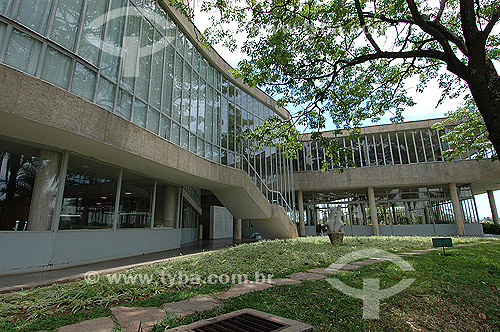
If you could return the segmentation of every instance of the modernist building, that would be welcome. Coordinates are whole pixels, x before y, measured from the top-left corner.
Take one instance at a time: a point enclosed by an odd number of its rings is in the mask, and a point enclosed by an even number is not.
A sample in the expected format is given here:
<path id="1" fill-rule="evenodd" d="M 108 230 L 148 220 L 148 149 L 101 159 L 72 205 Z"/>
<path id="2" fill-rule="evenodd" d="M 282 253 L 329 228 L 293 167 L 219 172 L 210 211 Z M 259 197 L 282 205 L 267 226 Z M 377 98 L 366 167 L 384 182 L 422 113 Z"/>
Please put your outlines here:
<path id="1" fill-rule="evenodd" d="M 399 224 L 412 225 L 434 225 L 434 234 L 481 234 L 480 224 L 475 223 L 473 193 L 496 188 L 500 174 L 498 163 L 469 161 L 445 163 L 441 155 L 439 133 L 426 136 L 430 126 L 429 122 L 365 128 L 359 141 L 342 140 L 354 148 L 350 168 L 342 174 L 318 171 L 323 153 L 304 138 L 305 150 L 296 162 L 283 157 L 278 147 L 256 152 L 236 137 L 244 130 L 260 125 L 270 116 L 289 117 L 289 113 L 260 90 L 246 86 L 231 76 L 226 62 L 212 50 L 201 46 L 195 26 L 162 0 L 0 0 L 0 274 L 50 269 L 176 248 L 199 238 L 227 236 L 234 230 L 236 238 L 256 230 L 266 237 L 296 237 L 298 233 L 311 235 L 329 203 L 344 207 L 348 231 L 354 234 L 403 234 L 422 231 L 413 228 L 394 232 Z M 435 204 L 447 207 L 436 210 Z"/>

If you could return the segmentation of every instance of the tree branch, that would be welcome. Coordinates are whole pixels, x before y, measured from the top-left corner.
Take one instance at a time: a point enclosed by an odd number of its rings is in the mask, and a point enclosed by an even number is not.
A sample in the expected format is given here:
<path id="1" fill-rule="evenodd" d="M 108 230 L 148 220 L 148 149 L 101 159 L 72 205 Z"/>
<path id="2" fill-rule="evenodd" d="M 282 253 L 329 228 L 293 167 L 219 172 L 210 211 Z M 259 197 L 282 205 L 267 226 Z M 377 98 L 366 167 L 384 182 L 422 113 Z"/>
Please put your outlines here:
<path id="1" fill-rule="evenodd" d="M 499 21 L 500 17 L 500 6 L 495 13 L 492 16 L 490 20 L 487 25 L 483 31 L 484 37 L 487 39 L 492 30 L 497 22 Z"/>
<path id="2" fill-rule="evenodd" d="M 355 0 L 355 4 L 358 18 L 360 22 L 361 28 L 362 28 L 364 32 L 366 37 L 377 53 L 381 52 L 380 48 L 375 41 L 372 36 L 369 32 L 364 18 L 363 13 L 360 2 L 359 0 Z"/>
<path id="3" fill-rule="evenodd" d="M 447 0 L 441 0 L 440 3 L 440 7 L 438 12 L 434 21 L 437 22 L 439 22 L 443 14 Z"/>

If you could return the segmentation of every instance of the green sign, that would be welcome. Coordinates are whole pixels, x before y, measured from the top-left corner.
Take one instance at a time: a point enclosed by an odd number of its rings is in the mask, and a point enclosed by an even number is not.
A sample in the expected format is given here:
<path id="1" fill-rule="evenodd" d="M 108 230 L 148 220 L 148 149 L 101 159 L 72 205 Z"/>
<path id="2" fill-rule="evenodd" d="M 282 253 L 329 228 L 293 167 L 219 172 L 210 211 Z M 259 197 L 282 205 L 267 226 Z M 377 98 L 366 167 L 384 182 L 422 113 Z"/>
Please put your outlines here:
<path id="1" fill-rule="evenodd" d="M 453 247 L 452 239 L 450 238 L 434 238 L 432 239 L 433 243 L 433 247 Z"/>

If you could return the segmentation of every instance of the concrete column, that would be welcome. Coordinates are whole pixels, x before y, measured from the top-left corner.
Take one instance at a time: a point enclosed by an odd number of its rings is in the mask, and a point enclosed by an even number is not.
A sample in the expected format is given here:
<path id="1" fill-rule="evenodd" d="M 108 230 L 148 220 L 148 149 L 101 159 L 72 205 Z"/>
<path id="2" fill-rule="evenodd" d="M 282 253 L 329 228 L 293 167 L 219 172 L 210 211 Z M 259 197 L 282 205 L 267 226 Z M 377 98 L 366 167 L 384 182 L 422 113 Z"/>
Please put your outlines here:
<path id="1" fill-rule="evenodd" d="M 304 215 L 303 195 L 303 194 L 301 190 L 300 189 L 297 193 L 298 206 L 299 212 L 299 236 L 306 236 L 305 224 Z"/>
<path id="2" fill-rule="evenodd" d="M 167 227 L 175 227 L 176 225 L 177 202 L 178 198 L 177 188 L 173 186 L 164 184 L 166 185 L 162 185 L 163 189 L 163 197 L 162 212 L 162 216 L 161 225 Z M 156 223 L 159 223 L 159 218 L 156 218 L 155 226 L 160 226 Z"/>
<path id="3" fill-rule="evenodd" d="M 380 235 L 377 212 L 374 189 L 373 187 L 368 187 L 368 195 L 370 212 L 373 231 L 373 235 L 376 236 Z"/>
<path id="4" fill-rule="evenodd" d="M 34 184 L 31 201 L 28 221 L 27 230 L 32 231 L 46 231 L 51 230 L 53 216 L 56 203 L 57 189 L 59 185 L 65 186 L 65 178 L 60 181 L 59 177 L 62 161 L 62 153 L 45 150 L 41 150 L 40 155 L 40 164 L 36 174 Z M 23 229 L 25 220 L 19 226 L 19 230 Z"/>
<path id="5" fill-rule="evenodd" d="M 233 221 L 233 240 L 241 240 L 242 238 L 242 219 L 238 219 L 234 218 Z"/>
<path id="6" fill-rule="evenodd" d="M 458 193 L 457 192 L 457 188 L 455 183 L 450 183 L 449 186 L 450 195 L 452 202 L 455 219 L 458 235 L 463 236 L 465 235 L 464 218 L 461 205 L 459 199 Z"/>
<path id="7" fill-rule="evenodd" d="M 494 222 L 494 224 L 499 225 L 500 225 L 500 221 L 498 215 L 497 207 L 496 205 L 494 196 L 493 191 L 489 190 L 487 192 L 491 210 L 492 214 L 492 218 Z"/>

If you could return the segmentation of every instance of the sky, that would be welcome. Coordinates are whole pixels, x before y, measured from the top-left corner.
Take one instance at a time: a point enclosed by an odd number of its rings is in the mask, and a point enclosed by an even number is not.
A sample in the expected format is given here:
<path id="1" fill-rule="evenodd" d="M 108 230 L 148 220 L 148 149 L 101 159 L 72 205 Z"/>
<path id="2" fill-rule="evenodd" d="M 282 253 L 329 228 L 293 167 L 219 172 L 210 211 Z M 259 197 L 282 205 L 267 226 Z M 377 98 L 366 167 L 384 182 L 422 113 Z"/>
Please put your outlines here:
<path id="1" fill-rule="evenodd" d="M 410 86 L 408 92 L 417 104 L 406 109 L 403 113 L 405 121 L 412 121 L 444 117 L 446 113 L 455 109 L 460 105 L 460 99 L 452 100 L 447 100 L 437 107 L 436 106 L 441 96 L 441 92 L 437 81 L 431 81 L 422 93 L 418 92 L 414 88 Z M 238 50 L 232 52 L 220 45 L 213 45 L 214 49 L 218 52 L 220 56 L 224 59 L 233 67 L 237 67 L 238 62 L 244 59 L 247 56 Z M 487 194 L 475 195 L 478 214 L 480 219 L 492 216 Z M 195 11 L 194 23 L 200 31 L 203 31 L 212 24 L 209 18 L 210 14 L 206 13 L 200 11 L 197 5 L 198 1 L 194 0 L 195 7 Z M 494 192 L 497 208 L 500 212 L 500 190 Z M 386 124 L 391 123 L 389 114 L 382 118 L 377 124 Z M 372 125 L 369 121 L 363 125 Z M 294 112 L 290 108 L 289 111 Z"/>

